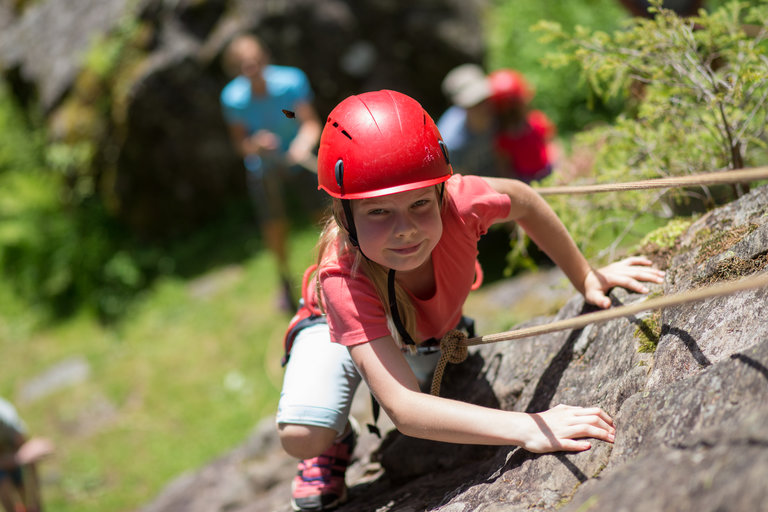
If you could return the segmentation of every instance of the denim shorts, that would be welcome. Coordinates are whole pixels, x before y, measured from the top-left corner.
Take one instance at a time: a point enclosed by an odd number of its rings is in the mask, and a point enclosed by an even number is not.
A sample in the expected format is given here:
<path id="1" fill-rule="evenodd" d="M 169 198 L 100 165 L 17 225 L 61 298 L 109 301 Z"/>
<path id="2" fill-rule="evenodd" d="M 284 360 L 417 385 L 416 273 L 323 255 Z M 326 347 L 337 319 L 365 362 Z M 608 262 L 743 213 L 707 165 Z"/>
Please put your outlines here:
<path id="1" fill-rule="evenodd" d="M 301 330 L 296 337 L 291 350 L 291 355 L 286 367 L 276 420 L 278 424 L 298 424 L 324 427 L 335 430 L 340 434 L 344 431 L 354 395 L 362 379 L 350 355 L 347 347 L 331 341 L 327 324 L 316 324 Z M 425 355 L 415 355 L 405 354 L 408 362 L 420 382 L 426 381 L 436 365 L 440 351 Z"/>

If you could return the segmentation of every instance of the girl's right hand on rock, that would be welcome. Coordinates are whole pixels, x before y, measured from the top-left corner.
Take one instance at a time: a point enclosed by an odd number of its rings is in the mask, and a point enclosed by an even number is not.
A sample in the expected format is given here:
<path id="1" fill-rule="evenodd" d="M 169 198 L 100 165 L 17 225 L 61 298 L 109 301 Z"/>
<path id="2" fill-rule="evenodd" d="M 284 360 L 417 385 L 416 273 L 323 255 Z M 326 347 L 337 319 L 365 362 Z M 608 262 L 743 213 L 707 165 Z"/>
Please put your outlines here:
<path id="1" fill-rule="evenodd" d="M 567 406 L 562 404 L 544 412 L 529 414 L 534 424 L 529 441 L 521 445 L 524 449 L 536 453 L 544 453 L 558 451 L 582 451 L 591 448 L 591 443 L 584 438 L 593 438 L 613 443 L 615 432 L 612 418 L 604 411 L 597 407 L 590 408 Z"/>

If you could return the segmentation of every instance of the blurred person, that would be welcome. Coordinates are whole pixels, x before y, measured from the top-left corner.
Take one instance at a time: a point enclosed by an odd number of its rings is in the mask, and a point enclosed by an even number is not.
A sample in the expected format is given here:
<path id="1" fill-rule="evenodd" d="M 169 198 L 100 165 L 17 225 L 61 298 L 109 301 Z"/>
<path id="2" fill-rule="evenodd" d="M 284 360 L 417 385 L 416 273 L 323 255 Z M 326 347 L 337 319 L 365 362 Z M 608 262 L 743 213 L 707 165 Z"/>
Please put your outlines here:
<path id="1" fill-rule="evenodd" d="M 42 507 L 36 463 L 52 454 L 54 450 L 52 442 L 47 439 L 38 437 L 28 438 L 26 432 L 26 427 L 14 406 L 4 399 L 0 397 L 0 501 L 5 512 L 40 512 Z"/>
<path id="2" fill-rule="evenodd" d="M 473 64 L 463 64 L 449 71 L 443 80 L 442 91 L 452 104 L 438 119 L 437 126 L 448 149 L 453 167 L 460 172 L 485 176 L 498 176 L 493 148 L 494 129 L 493 116 L 490 103 L 491 89 L 487 76 L 480 66 Z"/>
<path id="3" fill-rule="evenodd" d="M 502 176 L 516 179 L 529 183 L 543 179 L 551 173 L 556 151 L 553 141 L 556 130 L 554 125 L 543 112 L 529 108 L 534 93 L 521 73 L 511 69 L 501 69 L 493 72 L 488 76 L 491 90 L 491 97 L 497 121 L 497 129 L 494 142 L 495 149 L 500 163 Z"/>
<path id="4" fill-rule="evenodd" d="M 269 51 L 258 38 L 252 35 L 239 35 L 231 41 L 224 53 L 224 65 L 229 73 L 237 76 L 224 87 L 220 95 L 222 111 L 235 147 L 244 160 L 249 194 L 255 208 L 266 245 L 276 258 L 281 284 L 281 293 L 278 306 L 285 311 L 295 311 L 296 306 L 291 289 L 288 249 L 288 222 L 284 201 L 284 181 L 289 170 L 298 167 L 314 169 L 314 150 L 319 139 L 321 126 L 317 113 L 311 103 L 314 95 L 305 73 L 299 68 L 269 64 Z"/>

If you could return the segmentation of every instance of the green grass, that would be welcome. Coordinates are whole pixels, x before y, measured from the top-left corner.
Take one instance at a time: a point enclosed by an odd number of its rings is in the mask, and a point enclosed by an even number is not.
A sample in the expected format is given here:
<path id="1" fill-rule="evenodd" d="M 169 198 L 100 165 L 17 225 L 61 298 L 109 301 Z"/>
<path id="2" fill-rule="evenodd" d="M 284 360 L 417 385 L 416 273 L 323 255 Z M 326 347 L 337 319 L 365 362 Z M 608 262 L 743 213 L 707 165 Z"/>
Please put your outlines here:
<path id="1" fill-rule="evenodd" d="M 62 512 L 134 511 L 153 499 L 172 479 L 185 471 L 195 469 L 244 441 L 260 419 L 274 413 L 282 377 L 279 362 L 288 315 L 276 313 L 274 306 L 277 284 L 274 262 L 262 251 L 237 264 L 220 267 L 192 279 L 164 278 L 148 290 L 121 322 L 107 328 L 85 313 L 41 330 L 18 308 L 10 315 L 0 312 L 0 395 L 15 401 L 32 434 L 54 439 L 58 453 L 41 466 L 47 509 Z M 88 379 L 27 403 L 18 401 L 23 385 L 52 366 L 71 357 L 83 357 L 92 368 Z M 298 285 L 303 270 L 312 260 L 317 232 L 308 228 L 294 235 L 291 265 Z"/>

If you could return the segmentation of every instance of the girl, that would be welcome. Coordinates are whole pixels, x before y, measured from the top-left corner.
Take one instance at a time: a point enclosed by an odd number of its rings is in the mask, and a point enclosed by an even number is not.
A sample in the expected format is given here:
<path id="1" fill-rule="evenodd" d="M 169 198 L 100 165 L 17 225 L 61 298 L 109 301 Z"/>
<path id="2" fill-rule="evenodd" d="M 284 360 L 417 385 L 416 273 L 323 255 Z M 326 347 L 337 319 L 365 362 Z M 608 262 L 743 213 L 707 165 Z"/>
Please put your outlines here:
<path id="1" fill-rule="evenodd" d="M 497 410 L 424 394 L 409 361 L 423 362 L 424 340 L 439 339 L 460 322 L 463 303 L 475 281 L 478 240 L 494 222 L 515 221 L 557 263 L 588 302 L 607 309 L 611 303 L 605 292 L 617 285 L 642 293 L 648 291 L 639 281 L 661 282 L 662 276 L 645 258 L 631 258 L 597 270 L 590 267 L 557 217 L 540 196 L 520 181 L 454 175 L 442 139 L 433 121 L 416 100 L 397 92 L 384 90 L 352 96 L 341 102 L 329 115 L 321 137 L 318 158 L 318 185 L 333 198 L 332 213 L 318 242 L 318 267 L 305 289 L 305 301 L 287 338 L 290 351 L 277 417 L 279 435 L 285 451 L 302 460 L 293 483 L 292 504 L 295 510 L 327 510 L 346 500 L 344 473 L 355 443 L 355 431 L 348 419 L 351 401 L 361 376 L 397 428 L 406 435 L 455 443 L 517 445 L 534 452 L 589 450 L 589 437 L 613 442 L 614 429 L 611 417 L 599 408 L 559 406 L 537 414 Z"/>

